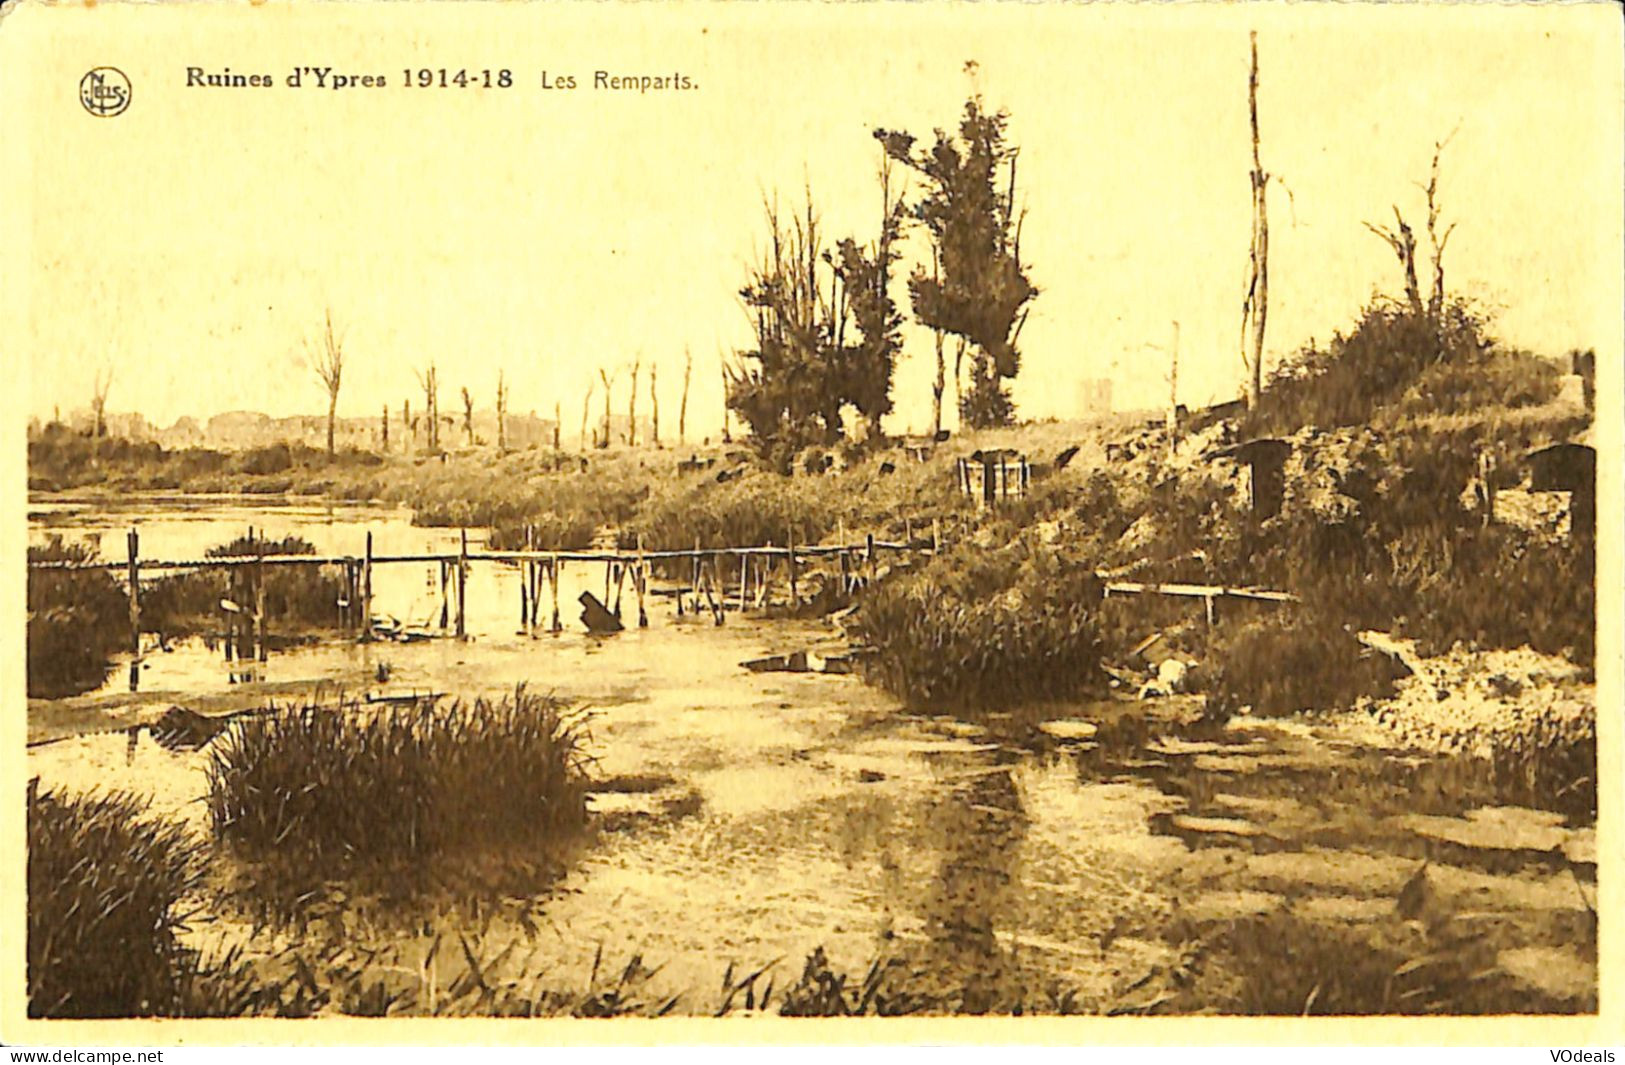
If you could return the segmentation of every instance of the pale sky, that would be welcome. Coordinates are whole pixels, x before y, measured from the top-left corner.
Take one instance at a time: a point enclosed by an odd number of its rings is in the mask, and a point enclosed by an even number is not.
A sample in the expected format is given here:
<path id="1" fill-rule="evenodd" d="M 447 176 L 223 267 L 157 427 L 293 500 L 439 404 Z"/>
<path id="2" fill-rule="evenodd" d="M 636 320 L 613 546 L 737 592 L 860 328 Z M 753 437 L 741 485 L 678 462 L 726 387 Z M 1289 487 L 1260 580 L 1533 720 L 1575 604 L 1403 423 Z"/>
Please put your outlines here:
<path id="1" fill-rule="evenodd" d="M 1457 228 L 1446 259 L 1449 286 L 1496 307 L 1498 335 L 1544 353 L 1591 346 L 1612 361 L 1621 357 L 1621 81 L 1619 16 L 1608 4 L 1582 8 L 1313 6 L 771 5 L 277 5 L 26 7 L 0 27 L 7 163 L 7 284 L 20 314 L 3 325 L 8 364 L 23 353 L 31 413 L 84 406 L 97 367 L 116 366 L 110 410 L 139 410 L 158 423 L 241 408 L 284 414 L 325 411 L 325 396 L 300 353 L 329 306 L 346 339 L 341 415 L 376 416 L 381 404 L 422 403 L 412 369 L 437 361 L 445 407 L 465 384 L 485 407 L 505 369 L 514 410 L 550 415 L 557 399 L 571 428 L 597 367 L 658 362 L 663 424 L 675 424 L 684 348 L 694 354 L 691 433 L 715 432 L 721 417 L 718 354 L 750 339 L 737 292 L 763 235 L 763 195 L 792 207 L 810 182 L 828 234 L 872 238 L 878 211 L 876 124 L 928 135 L 958 120 L 973 58 L 986 103 L 1009 110 L 1027 219 L 1023 248 L 1038 286 L 1014 394 L 1022 417 L 1070 416 L 1084 378 L 1112 377 L 1119 408 L 1161 404 L 1173 320 L 1181 322 L 1181 400 L 1194 404 L 1235 395 L 1250 215 L 1245 87 L 1248 30 L 1259 30 L 1263 150 L 1273 187 L 1269 361 L 1349 324 L 1374 289 L 1397 290 L 1397 262 L 1361 220 L 1390 221 L 1395 202 L 1419 229 L 1432 142 L 1456 131 L 1444 155 L 1442 206 Z M 932 357 L 928 334 L 910 329 L 889 429 L 927 426 Z M 512 68 L 510 90 L 403 89 L 405 66 Z M 87 115 L 76 96 L 83 71 L 107 63 L 130 75 L 133 105 L 114 119 Z M 609 93 L 590 88 L 593 71 L 689 74 L 700 86 L 690 93 Z M 289 90 L 281 82 L 300 64 L 387 76 L 384 89 Z M 186 66 L 274 75 L 276 89 L 185 89 Z M 575 93 L 541 90 L 542 71 L 578 78 Z"/>

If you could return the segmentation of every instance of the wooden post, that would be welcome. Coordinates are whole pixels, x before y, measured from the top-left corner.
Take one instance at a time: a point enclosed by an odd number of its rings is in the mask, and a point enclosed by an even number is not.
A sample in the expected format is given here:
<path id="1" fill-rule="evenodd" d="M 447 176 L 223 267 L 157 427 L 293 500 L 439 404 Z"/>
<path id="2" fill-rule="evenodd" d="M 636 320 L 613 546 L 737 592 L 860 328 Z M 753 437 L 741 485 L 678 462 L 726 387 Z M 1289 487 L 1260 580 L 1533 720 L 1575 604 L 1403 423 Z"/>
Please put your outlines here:
<path id="1" fill-rule="evenodd" d="M 132 658 L 129 673 L 129 689 L 133 692 L 138 689 L 140 662 L 140 602 L 139 571 L 139 534 L 133 527 L 127 534 L 128 576 Z"/>
<path id="2" fill-rule="evenodd" d="M 616 561 L 609 564 L 615 575 L 615 581 L 614 608 L 612 612 L 618 622 L 622 618 L 621 607 L 623 586 L 626 573 L 625 563 Z"/>
<path id="3" fill-rule="evenodd" d="M 264 560 L 265 548 L 263 536 L 256 543 L 256 558 L 254 575 L 255 587 L 255 639 L 258 650 L 258 660 L 263 663 L 269 659 L 266 644 L 266 609 L 265 604 L 266 596 Z"/>
<path id="4" fill-rule="evenodd" d="M 449 625 L 449 564 L 443 559 L 437 562 L 441 599 L 441 605 L 439 621 L 439 628 L 444 631 Z"/>
<path id="5" fill-rule="evenodd" d="M 697 615 L 700 610 L 700 583 L 703 567 L 702 556 L 700 552 L 700 538 L 696 537 L 694 553 L 691 559 L 691 580 L 690 591 L 693 597 L 693 612 Z"/>
<path id="6" fill-rule="evenodd" d="M 799 602 L 796 552 L 793 527 L 788 534 L 787 558 L 789 569 L 789 580 L 792 612 L 799 609 Z"/>
<path id="7" fill-rule="evenodd" d="M 366 534 L 364 559 L 362 573 L 362 620 L 362 640 L 371 642 L 372 637 L 372 595 L 373 541 L 372 533 L 369 529 Z"/>
<path id="8" fill-rule="evenodd" d="M 640 533 L 636 540 L 637 557 L 636 586 L 639 618 L 638 623 L 640 628 L 648 628 L 648 618 L 646 610 L 645 597 L 648 579 L 647 561 L 644 556 L 642 538 Z"/>
<path id="9" fill-rule="evenodd" d="M 561 577 L 562 562 L 555 553 L 551 560 L 550 567 L 552 598 L 551 632 L 557 633 L 561 631 L 561 624 L 559 608 L 559 585 Z"/>
<path id="10" fill-rule="evenodd" d="M 741 550 L 740 555 L 740 575 L 739 608 L 742 616 L 747 607 L 748 585 L 748 554 Z"/>
<path id="11" fill-rule="evenodd" d="M 252 658 L 254 654 L 255 623 L 250 613 L 252 609 L 252 572 L 234 566 L 239 591 L 234 600 L 241 609 L 237 658 L 239 662 Z M 246 539 L 251 546 L 255 537 L 254 528 L 248 527 Z"/>
<path id="12" fill-rule="evenodd" d="M 460 530 L 460 544 L 456 584 L 457 594 L 456 623 L 456 635 L 458 639 L 466 639 L 466 583 L 468 572 L 468 544 L 466 527 Z"/>
<path id="13" fill-rule="evenodd" d="M 235 606 L 236 592 L 235 588 L 236 578 L 234 570 L 229 567 L 225 569 L 227 577 L 226 597 L 221 606 L 224 630 L 224 655 L 227 662 L 233 661 L 234 655 L 234 647 L 236 636 L 236 615 L 233 611 L 225 609 L 225 601 L 231 601 Z"/>
<path id="14" fill-rule="evenodd" d="M 528 631 L 530 623 L 530 598 L 531 562 L 526 558 L 519 563 L 521 611 L 520 627 Z M 530 545 L 530 531 L 528 525 L 523 542 L 524 550 L 529 551 Z"/>

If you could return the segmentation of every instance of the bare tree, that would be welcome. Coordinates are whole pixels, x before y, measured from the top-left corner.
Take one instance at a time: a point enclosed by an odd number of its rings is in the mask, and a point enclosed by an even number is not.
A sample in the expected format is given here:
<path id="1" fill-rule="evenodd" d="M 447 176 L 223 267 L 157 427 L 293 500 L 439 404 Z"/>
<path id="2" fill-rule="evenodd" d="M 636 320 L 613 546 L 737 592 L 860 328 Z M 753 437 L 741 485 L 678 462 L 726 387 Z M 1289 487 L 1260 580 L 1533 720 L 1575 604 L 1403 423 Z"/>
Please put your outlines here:
<path id="1" fill-rule="evenodd" d="M 496 410 L 498 437 L 498 447 L 499 453 L 506 451 L 507 447 L 505 428 L 508 392 L 503 371 L 499 369 L 496 393 Z"/>
<path id="2" fill-rule="evenodd" d="M 1441 154 L 1455 134 L 1453 130 L 1444 140 L 1435 142 L 1428 184 L 1424 188 L 1427 210 L 1427 231 L 1429 238 L 1433 271 L 1432 288 L 1428 306 L 1429 316 L 1436 322 L 1442 314 L 1444 305 L 1444 280 L 1443 255 L 1449 239 L 1457 226 L 1453 221 L 1440 236 L 1439 225 L 1438 186 Z"/>
<path id="3" fill-rule="evenodd" d="M 382 406 L 381 421 L 381 449 L 385 454 L 389 449 L 389 413 L 387 403 Z"/>
<path id="4" fill-rule="evenodd" d="M 113 366 L 105 365 L 96 371 L 92 385 L 93 389 L 91 403 L 94 420 L 93 427 L 93 436 L 97 439 L 103 438 L 107 433 L 105 416 L 107 399 L 114 376 Z"/>
<path id="5" fill-rule="evenodd" d="M 632 364 L 628 427 L 625 440 L 628 446 L 635 446 L 637 433 L 636 418 L 638 391 L 638 382 L 641 365 L 641 355 Z"/>
<path id="6" fill-rule="evenodd" d="M 415 451 L 416 443 L 416 422 L 412 419 L 410 401 L 409 398 L 403 402 L 402 409 L 403 430 L 406 434 L 406 451 L 409 456 Z"/>
<path id="7" fill-rule="evenodd" d="M 726 357 L 719 353 L 719 360 L 722 380 L 723 410 L 722 442 L 731 444 L 729 394 L 729 372 Z"/>
<path id="8" fill-rule="evenodd" d="M 336 404 L 341 384 L 343 365 L 342 339 L 335 334 L 330 308 L 324 315 L 324 327 L 322 335 L 314 341 L 306 340 L 315 373 L 327 392 L 329 403 L 327 421 L 327 453 L 331 461 L 335 451 Z"/>
<path id="9" fill-rule="evenodd" d="M 1430 297 L 1425 305 L 1422 298 L 1416 259 L 1417 241 L 1415 233 L 1396 204 L 1391 207 L 1396 221 L 1393 229 L 1367 222 L 1362 225 L 1390 246 L 1400 264 L 1404 282 L 1406 304 L 1411 314 L 1418 318 L 1425 316 L 1435 323 L 1443 313 L 1445 291 L 1443 259 L 1447 244 L 1456 227 L 1454 222 L 1440 232 L 1439 178 L 1442 152 L 1454 135 L 1454 131 L 1435 145 L 1427 184 L 1415 183 L 1424 193 L 1427 215 L 1425 227 L 1430 247 L 1432 272 Z"/>
<path id="10" fill-rule="evenodd" d="M 679 443 L 686 443 L 686 410 L 688 401 L 692 363 L 691 352 L 685 347 L 685 363 L 679 413 Z"/>
<path id="11" fill-rule="evenodd" d="M 946 330 L 939 328 L 933 328 L 936 373 L 932 387 L 932 433 L 933 439 L 941 433 L 942 406 L 946 383 L 946 371 L 945 348 Z M 934 285 L 941 285 L 940 264 L 940 250 L 933 244 L 932 281 Z M 963 345 L 961 345 L 961 358 L 963 351 Z"/>
<path id="12" fill-rule="evenodd" d="M 649 385 L 652 410 L 652 443 L 656 448 L 660 448 L 659 423 L 659 406 L 657 384 L 657 363 L 652 362 L 649 371 Z"/>
<path id="13" fill-rule="evenodd" d="M 432 454 L 439 451 L 439 422 L 437 372 L 432 362 L 426 371 L 418 373 L 418 379 L 425 395 L 426 445 Z"/>
<path id="14" fill-rule="evenodd" d="M 464 385 L 460 390 L 464 408 L 463 425 L 467 445 L 472 446 L 475 441 L 473 423 L 473 400 L 471 391 Z"/>
<path id="15" fill-rule="evenodd" d="M 561 414 L 561 401 L 555 400 L 554 425 L 552 438 L 553 448 L 555 452 L 560 451 L 561 439 L 561 429 L 562 425 Z"/>
<path id="16" fill-rule="evenodd" d="M 1242 313 L 1242 351 L 1247 407 L 1256 407 L 1262 388 L 1262 365 L 1268 305 L 1268 250 L 1267 187 L 1270 177 L 1261 164 L 1257 98 L 1259 80 L 1256 35 L 1256 31 L 1250 33 L 1250 68 L 1248 84 L 1248 97 L 1253 165 L 1250 174 L 1253 210 L 1249 282 Z"/>
<path id="17" fill-rule="evenodd" d="M 607 374 L 601 367 L 599 373 L 600 379 L 604 387 L 604 409 L 602 429 L 602 436 L 597 442 L 597 446 L 601 448 L 608 448 L 611 437 L 611 403 L 613 383 L 619 376 L 619 367 L 614 374 Z"/>
<path id="18" fill-rule="evenodd" d="M 1396 204 L 1393 208 L 1397 228 L 1392 230 L 1367 222 L 1363 223 L 1366 228 L 1389 244 L 1400 263 L 1404 277 L 1406 303 L 1413 315 L 1421 317 L 1424 312 L 1415 262 L 1416 242 L 1413 230 L 1404 219 Z"/>
<path id="19" fill-rule="evenodd" d="M 1169 456 L 1173 454 L 1177 445 L 1179 430 L 1178 403 L 1177 394 L 1178 382 L 1180 335 L 1180 323 L 1176 320 L 1172 322 L 1173 332 L 1172 346 L 1169 352 L 1169 370 L 1166 377 L 1169 387 L 1168 407 L 1166 414 L 1166 422 Z"/>
<path id="20" fill-rule="evenodd" d="M 579 449 L 584 452 L 587 448 L 587 426 L 589 415 L 590 403 L 595 385 L 589 376 L 589 386 L 584 396 L 583 403 L 581 424 L 579 438 Z"/>

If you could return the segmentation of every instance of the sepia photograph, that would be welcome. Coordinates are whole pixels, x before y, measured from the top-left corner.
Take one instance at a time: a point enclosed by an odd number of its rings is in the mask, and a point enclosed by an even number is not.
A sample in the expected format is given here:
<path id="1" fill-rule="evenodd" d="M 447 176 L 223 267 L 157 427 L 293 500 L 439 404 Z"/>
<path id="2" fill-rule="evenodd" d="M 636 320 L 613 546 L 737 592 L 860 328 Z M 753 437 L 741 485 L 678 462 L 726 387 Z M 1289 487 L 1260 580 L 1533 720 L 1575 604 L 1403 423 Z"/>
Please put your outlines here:
<path id="1" fill-rule="evenodd" d="M 1113 1039 L 1139 1041 L 1192 1018 L 1292 1018 L 1300 1042 L 1330 1018 L 1546 1017 L 1540 1043 L 1621 1033 L 1607 949 L 1620 869 L 1620 440 L 1625 300 L 1625 86 L 1617 5 L 728 3 L 6 2 L 0 13 L 5 481 L 3 984 L 7 1043 L 93 1042 L 107 1020 L 262 1021 L 258 1038 L 391 1040 L 373 1021 L 543 1019 L 581 1039 L 679 1042 L 702 1019 L 725 1041 L 818 1042 L 836 1027 L 777 1027 L 782 1018 L 871 1019 L 868 1039 L 925 1038 L 917 1019 L 1010 1019 L 1001 1039 L 1089 1039 L 1052 1018 L 1114 1019 Z M 1408 1029 L 1410 1043 L 1501 1038 L 1461 1027 Z M 148 1027 L 103 1038 L 162 1046 L 192 1029 Z M 479 1027 L 417 1030 L 427 1042 L 478 1039 Z"/>

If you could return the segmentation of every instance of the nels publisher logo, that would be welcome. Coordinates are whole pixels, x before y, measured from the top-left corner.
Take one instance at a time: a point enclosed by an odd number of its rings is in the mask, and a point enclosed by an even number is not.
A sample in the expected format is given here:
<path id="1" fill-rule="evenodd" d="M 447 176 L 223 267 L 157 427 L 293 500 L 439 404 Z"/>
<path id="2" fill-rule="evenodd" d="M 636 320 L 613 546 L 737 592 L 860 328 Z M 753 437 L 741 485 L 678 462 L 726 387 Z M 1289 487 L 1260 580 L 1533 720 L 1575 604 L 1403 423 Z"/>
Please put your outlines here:
<path id="1" fill-rule="evenodd" d="M 80 82 L 79 97 L 83 106 L 90 114 L 100 117 L 111 117 L 121 114 L 128 108 L 132 95 L 130 82 L 126 75 L 117 68 L 105 66 L 95 68 L 86 73 Z"/>

